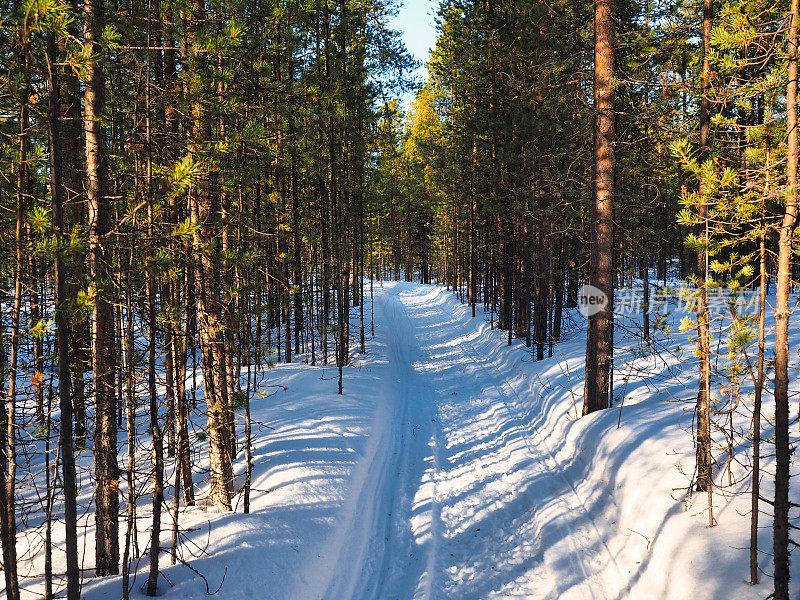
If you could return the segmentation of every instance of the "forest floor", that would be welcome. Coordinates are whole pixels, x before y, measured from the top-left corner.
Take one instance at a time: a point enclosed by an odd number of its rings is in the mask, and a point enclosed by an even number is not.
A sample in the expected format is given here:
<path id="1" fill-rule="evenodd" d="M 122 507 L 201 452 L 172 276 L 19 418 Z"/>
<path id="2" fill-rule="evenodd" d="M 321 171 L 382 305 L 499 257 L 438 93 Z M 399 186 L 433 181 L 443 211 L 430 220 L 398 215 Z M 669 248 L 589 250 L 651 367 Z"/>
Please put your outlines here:
<path id="1" fill-rule="evenodd" d="M 373 307 L 375 335 L 367 338 L 367 352 L 345 370 L 344 395 L 336 395 L 336 369 L 303 364 L 278 365 L 267 372 L 263 384 L 286 386 L 286 391 L 270 387 L 253 403 L 255 472 L 250 513 L 223 513 L 202 506 L 181 510 L 182 554 L 205 578 L 218 599 L 333 600 L 480 600 L 507 598 L 578 600 L 648 600 L 759 599 L 768 596 L 772 583 L 765 574 L 759 586 L 748 585 L 749 481 L 734 461 L 728 486 L 727 453 L 718 452 L 720 489 L 714 495 L 715 528 L 707 527 L 707 496 L 686 494 L 695 461 L 690 430 L 695 387 L 691 372 L 683 372 L 680 354 L 672 351 L 638 357 L 618 352 L 614 409 L 580 418 L 585 337 L 579 315 L 552 358 L 536 362 L 520 340 L 508 346 L 506 332 L 494 330 L 479 305 L 477 318 L 443 287 L 376 281 L 374 306 L 366 305 L 367 324 Z M 161 593 L 168 598 L 198 598 L 206 595 L 206 582 L 185 565 L 170 566 L 167 554 L 162 559 Z M 119 578 L 87 580 L 82 593 L 89 600 L 121 597 Z M 761 566 L 770 573 L 771 516 L 762 504 Z M 148 562 L 143 557 L 131 595 L 141 597 Z M 145 502 L 139 510 L 141 543 L 146 545 L 147 510 Z M 85 531 L 87 565 L 92 555 L 90 523 Z M 739 447 L 735 458 L 747 465 L 749 448 Z M 792 586 L 797 596 L 800 570 L 795 559 Z M 763 495 L 772 495 L 770 477 L 765 475 Z M 162 546 L 169 547 L 169 531 L 163 532 Z M 675 350 L 681 339 L 664 344 Z M 237 486 L 244 470 L 239 459 Z"/>

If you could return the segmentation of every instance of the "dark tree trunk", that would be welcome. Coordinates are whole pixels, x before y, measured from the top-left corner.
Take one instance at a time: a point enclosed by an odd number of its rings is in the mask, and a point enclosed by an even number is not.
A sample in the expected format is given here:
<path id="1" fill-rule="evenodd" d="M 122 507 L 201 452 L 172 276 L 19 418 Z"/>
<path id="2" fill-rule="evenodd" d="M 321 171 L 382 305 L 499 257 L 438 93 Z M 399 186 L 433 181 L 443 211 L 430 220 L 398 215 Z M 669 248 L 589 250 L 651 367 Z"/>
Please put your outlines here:
<path id="1" fill-rule="evenodd" d="M 555 342 L 561 341 L 561 333 L 565 292 L 564 285 L 565 274 L 564 271 L 564 255 L 563 240 L 560 233 L 556 244 L 557 250 L 557 264 L 555 276 L 554 291 L 554 303 L 553 322 L 551 326 L 551 339 Z"/>
<path id="2" fill-rule="evenodd" d="M 750 535 L 750 583 L 755 586 L 758 582 L 759 569 L 758 560 L 758 538 L 759 520 L 761 437 L 761 424 L 762 396 L 765 379 L 765 331 L 766 285 L 767 276 L 766 267 L 766 226 L 765 219 L 762 212 L 760 241 L 759 245 L 759 293 L 757 374 L 754 387 L 753 418 L 752 426 L 753 432 L 753 440 Z M 769 168 L 769 150 L 767 155 L 767 168 Z"/>
<path id="3" fill-rule="evenodd" d="M 640 256 L 640 266 L 639 264 L 640 277 L 643 283 L 642 304 L 643 329 L 644 339 L 649 341 L 650 337 L 650 323 L 649 300 L 650 296 L 649 273 L 649 257 L 644 251 Z"/>
<path id="4" fill-rule="evenodd" d="M 114 311 L 110 293 L 109 254 L 106 247 L 110 228 L 110 201 L 106 198 L 107 180 L 107 166 L 105 156 L 105 137 L 102 121 L 105 109 L 105 85 L 103 68 L 100 59 L 102 55 L 101 38 L 104 27 L 104 0 L 89 0 L 84 6 L 86 19 L 84 45 L 91 58 L 87 62 L 87 82 L 84 95 L 84 125 L 86 140 L 86 158 L 89 254 L 92 291 L 95 296 L 92 323 L 92 357 L 95 404 L 95 433 L 94 444 L 95 474 L 96 572 L 99 577 L 119 573 L 119 530 L 118 521 L 119 503 L 118 494 L 117 437 L 115 373 Z"/>
<path id="5" fill-rule="evenodd" d="M 189 320 L 187 315 L 183 320 L 184 328 L 180 328 L 179 323 L 171 339 L 174 348 L 173 353 L 175 357 L 176 405 L 177 468 L 181 473 L 181 485 L 185 506 L 194 506 L 195 502 L 191 466 L 191 451 L 188 426 L 189 408 L 188 398 L 186 393 L 187 347 L 186 341 L 189 336 Z M 180 293 L 175 285 L 173 300 L 174 306 L 179 306 L 181 298 Z"/>
<path id="6" fill-rule="evenodd" d="M 218 249 L 213 242 L 219 225 L 220 207 L 216 190 L 216 173 L 202 172 L 198 177 L 194 196 L 195 200 L 191 204 L 191 215 L 194 222 L 202 225 L 196 228 L 193 238 L 193 249 L 198 265 L 196 272 L 196 316 L 200 342 L 206 409 L 210 463 L 211 502 L 224 510 L 231 510 L 233 475 L 226 416 L 228 407 L 224 338 L 220 304 Z M 192 138 L 188 146 L 190 155 L 199 161 L 203 143 L 207 141 L 210 133 L 203 105 L 202 89 L 192 89 Z M 206 18 L 205 0 L 195 0 L 187 33 L 187 48 L 193 48 Z M 208 70 L 203 55 L 199 53 L 193 57 L 191 67 L 195 74 L 202 75 Z"/>
<path id="7" fill-rule="evenodd" d="M 706 251 L 702 249 L 697 253 L 696 274 L 700 294 L 697 313 L 699 356 L 697 412 L 696 460 L 697 466 L 697 490 L 707 491 L 709 496 L 708 521 L 710 526 L 714 524 L 711 500 L 712 488 L 712 466 L 710 412 L 710 335 L 708 307 L 708 291 L 706 283 L 708 264 Z M 701 160 L 709 160 L 711 109 L 710 103 L 711 51 L 711 37 L 713 21 L 713 0 L 704 0 L 703 19 L 703 61 L 701 79 L 700 129 L 699 134 Z M 707 230 L 708 206 L 706 202 L 706 189 L 701 184 L 700 195 L 701 199 L 698 213 L 701 223 L 701 239 L 707 239 Z"/>
<path id="8" fill-rule="evenodd" d="M 72 336 L 66 283 L 67 277 L 62 252 L 56 251 L 54 263 L 55 346 L 58 359 L 57 367 L 60 420 L 59 441 L 62 470 L 62 490 L 64 507 L 66 572 L 67 579 L 66 590 L 67 600 L 78 600 L 80 595 L 80 576 L 77 546 L 77 490 L 73 440 L 73 409 L 70 385 L 70 341 Z M 57 71 L 58 49 L 55 34 L 51 32 L 47 37 L 47 47 L 46 58 L 48 74 L 48 134 L 50 149 L 50 161 L 49 168 L 53 226 L 57 248 L 61 248 L 67 236 L 64 227 L 64 197 L 62 151 L 61 147 L 60 84 Z"/>

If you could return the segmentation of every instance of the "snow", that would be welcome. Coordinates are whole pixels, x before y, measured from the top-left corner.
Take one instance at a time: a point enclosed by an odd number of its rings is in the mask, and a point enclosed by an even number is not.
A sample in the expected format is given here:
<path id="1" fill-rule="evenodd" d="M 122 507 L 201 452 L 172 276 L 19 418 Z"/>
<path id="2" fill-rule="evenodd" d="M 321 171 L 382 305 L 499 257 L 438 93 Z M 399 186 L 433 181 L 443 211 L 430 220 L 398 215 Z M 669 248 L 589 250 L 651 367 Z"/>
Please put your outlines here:
<path id="1" fill-rule="evenodd" d="M 516 598 L 575 600 L 651 600 L 760 599 L 768 595 L 772 583 L 766 575 L 759 586 L 748 585 L 749 498 L 746 479 L 728 493 L 714 495 L 716 527 L 708 529 L 706 495 L 685 496 L 695 461 L 690 433 L 691 401 L 697 391 L 690 373 L 682 373 L 680 354 L 667 354 L 663 361 L 645 357 L 618 363 L 649 368 L 650 379 L 617 371 L 614 392 L 625 395 L 624 406 L 580 418 L 585 338 L 581 331 L 556 347 L 553 358 L 536 363 L 520 341 L 507 346 L 507 333 L 491 329 L 485 314 L 472 319 L 470 309 L 441 287 L 388 281 L 375 289 L 375 336 L 345 371 L 344 396 L 336 395 L 335 369 L 303 364 L 279 365 L 266 372 L 263 384 L 288 388 L 252 401 L 253 420 L 269 427 L 256 427 L 251 514 L 227 513 L 201 507 L 181 510 L 182 550 L 194 569 L 203 574 L 218 599 L 268 598 L 278 600 L 478 600 Z M 196 598 L 206 595 L 206 583 L 184 565 L 171 566 L 165 553 L 159 587 L 166 598 Z M 121 597 L 119 577 L 87 580 L 82 593 L 89 600 Z M 761 515 L 762 570 L 771 572 L 771 515 Z M 147 559 L 141 561 L 132 597 L 143 597 Z M 139 510 L 140 530 L 145 532 L 149 515 L 144 504 Z M 168 548 L 170 518 L 167 514 L 161 545 Z M 792 567 L 793 593 L 798 595 L 798 561 Z M 765 474 L 763 496 L 772 495 L 770 477 Z M 237 485 L 242 483 L 243 464 L 238 460 Z"/>

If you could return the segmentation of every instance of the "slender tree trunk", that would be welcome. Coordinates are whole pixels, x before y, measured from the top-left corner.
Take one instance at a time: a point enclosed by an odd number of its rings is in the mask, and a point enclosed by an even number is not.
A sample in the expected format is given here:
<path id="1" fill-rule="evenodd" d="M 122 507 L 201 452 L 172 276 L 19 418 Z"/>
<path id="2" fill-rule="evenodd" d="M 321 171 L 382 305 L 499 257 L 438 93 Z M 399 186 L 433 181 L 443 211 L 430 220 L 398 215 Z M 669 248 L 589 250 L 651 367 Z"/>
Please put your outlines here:
<path id="1" fill-rule="evenodd" d="M 188 316 L 183 316 L 183 329 L 178 322 L 178 327 L 172 337 L 172 342 L 174 347 L 173 354 L 175 358 L 177 439 L 177 468 L 181 473 L 184 502 L 186 506 L 194 506 L 195 502 L 191 466 L 191 451 L 188 426 L 189 406 L 186 390 L 187 340 L 189 333 L 189 321 Z M 175 286 L 173 300 L 174 306 L 179 306 L 181 295 Z"/>
<path id="2" fill-rule="evenodd" d="M 153 467 L 152 514 L 149 562 L 149 574 L 146 593 L 151 597 L 157 595 L 157 589 L 159 566 L 161 519 L 164 485 L 163 433 L 159 423 L 158 398 L 156 383 L 156 322 L 155 279 L 152 274 L 148 274 L 147 292 L 148 296 L 148 389 L 149 395 L 150 431 L 153 447 L 152 461 Z"/>
<path id="3" fill-rule="evenodd" d="M 65 215 L 65 236 L 73 226 L 83 228 L 87 222 L 86 205 L 81 194 L 85 185 L 85 147 L 80 147 L 84 137 L 80 92 L 81 85 L 72 68 L 59 65 L 61 74 L 59 81 L 60 90 L 59 103 L 61 118 L 61 133 L 63 180 L 63 203 Z M 76 316 L 71 326 L 71 358 L 72 380 L 71 397 L 73 409 L 74 427 L 73 445 L 81 449 L 86 447 L 87 423 L 84 375 L 89 368 L 91 337 L 88 320 Z M 84 260 L 71 263 L 69 276 L 65 278 L 66 296 L 74 299 L 79 291 L 79 287 L 86 278 L 86 266 Z M 78 18 L 68 26 L 68 36 L 79 38 Z M 70 42 L 63 37 L 60 42 L 62 56 L 68 55 Z M 78 0 L 69 0 L 69 5 L 74 14 L 78 14 Z"/>
<path id="4" fill-rule="evenodd" d="M 561 339 L 561 333 L 565 290 L 565 286 L 564 282 L 565 278 L 564 267 L 565 269 L 564 245 L 564 241 L 560 233 L 557 244 L 557 256 L 558 254 L 554 292 L 554 300 L 555 304 L 554 308 L 553 321 L 551 325 L 551 340 L 558 343 Z"/>
<path id="5" fill-rule="evenodd" d="M 775 442 L 776 462 L 773 535 L 774 577 L 774 600 L 789 600 L 790 561 L 789 546 L 789 492 L 791 452 L 789 436 L 789 377 L 788 373 L 789 349 L 788 335 L 790 314 L 789 299 L 793 237 L 797 213 L 798 158 L 797 103 L 798 73 L 798 19 L 800 0 L 791 0 L 789 17 L 788 48 L 788 80 L 786 98 L 788 139 L 786 160 L 787 179 L 786 206 L 780 229 L 777 271 L 775 317 L 775 362 L 774 366 L 775 430 Z"/>
<path id="6" fill-rule="evenodd" d="M 710 408 L 710 321 L 708 306 L 707 269 L 708 269 L 707 250 L 701 248 L 697 255 L 696 274 L 699 291 L 697 318 L 698 327 L 699 365 L 697 411 L 697 447 L 696 451 L 697 475 L 697 489 L 708 493 L 709 497 L 708 520 L 709 526 L 713 526 L 712 489 L 712 470 Z M 709 159 L 710 137 L 710 117 L 711 37 L 713 21 L 713 0 L 704 0 L 703 11 L 703 49 L 704 54 L 701 78 L 700 130 L 699 135 L 701 160 Z M 707 240 L 708 230 L 708 206 L 706 200 L 707 190 L 701 184 L 699 215 L 703 229 L 701 235 L 703 240 Z"/>
<path id="7" fill-rule="evenodd" d="M 148 366 L 147 370 L 149 402 L 150 432 L 153 448 L 152 456 L 153 474 L 152 507 L 152 517 L 150 541 L 149 572 L 146 594 L 151 597 L 157 594 L 160 548 L 161 519 L 164 489 L 164 464 L 163 431 L 160 424 L 159 405 L 156 377 L 156 329 L 157 325 L 156 298 L 157 291 L 155 275 L 151 270 L 147 273 L 148 339 Z M 146 170 L 145 191 L 148 210 L 148 237 L 152 240 L 155 236 L 153 211 L 152 154 L 151 106 L 150 85 L 150 54 L 148 50 L 148 58 L 145 73 L 145 119 L 146 137 L 145 141 L 146 161 Z M 152 27 L 153 5 L 148 2 L 147 42 L 148 48 L 152 42 Z M 168 414 L 167 424 L 170 425 L 171 415 Z M 174 398 L 171 408 L 174 416 Z"/>
<path id="8" fill-rule="evenodd" d="M 53 509 L 55 498 L 55 480 L 57 475 L 59 460 L 59 453 L 56 454 L 51 473 L 49 461 L 51 447 L 50 434 L 51 423 L 48 412 L 45 423 L 48 432 L 45 442 L 46 467 L 45 472 L 45 487 L 47 496 L 45 507 L 45 528 L 44 551 L 44 600 L 52 600 L 54 596 L 53 589 L 52 550 L 53 550 L 52 537 Z M 52 406 L 53 384 L 53 379 L 51 375 L 48 387 L 48 404 Z"/>
<path id="9" fill-rule="evenodd" d="M 287 57 L 289 93 L 288 134 L 290 166 L 289 182 L 291 205 L 291 216 L 293 263 L 293 272 L 292 283 L 295 329 L 294 351 L 296 355 L 300 353 L 300 332 L 304 321 L 303 310 L 302 281 L 302 237 L 300 231 L 300 202 L 298 186 L 297 133 L 296 128 L 293 90 L 294 86 L 294 62 L 291 47 Z"/>
<path id="10" fill-rule="evenodd" d="M 252 453 L 252 425 L 250 407 L 250 362 L 248 362 L 248 373 L 247 388 L 244 400 L 245 426 L 245 479 L 243 490 L 243 512 L 248 515 L 250 511 L 250 498 L 253 466 Z M 261 314 L 257 314 L 255 349 L 256 347 L 256 371 L 261 371 L 261 354 L 259 350 L 261 346 Z M 260 302 L 260 287 L 257 292 L 259 301 Z"/>
<path id="11" fill-rule="evenodd" d="M 165 384 L 166 399 L 166 415 L 165 428 L 167 432 L 167 450 L 169 459 L 175 457 L 176 453 L 176 399 L 175 363 L 174 346 L 172 339 L 175 328 L 170 318 L 167 325 L 164 329 L 165 372 L 166 386 Z M 171 290 L 173 286 L 172 282 L 166 283 L 166 289 L 167 303 L 172 296 Z M 177 308 L 169 304 L 169 310 L 173 311 Z"/>
<path id="12" fill-rule="evenodd" d="M 640 256 L 640 277 L 643 283 L 642 311 L 643 323 L 643 332 L 645 341 L 650 339 L 650 314 L 649 310 L 650 306 L 649 301 L 650 296 L 649 275 L 649 256 L 645 251 Z"/>
<path id="13" fill-rule="evenodd" d="M 475 224 L 476 214 L 477 191 L 475 181 L 476 145 L 473 139 L 470 167 L 470 198 L 469 221 L 469 271 L 468 275 L 469 283 L 469 297 L 471 304 L 472 319 L 476 317 L 477 288 L 476 255 L 476 249 L 477 237 Z"/>
<path id="14" fill-rule="evenodd" d="M 43 430 L 46 422 L 44 400 L 44 383 L 45 379 L 44 370 L 44 347 L 43 340 L 38 336 L 33 339 L 33 365 L 37 383 L 35 391 L 36 397 L 36 422 Z M 40 290 L 40 286 L 38 262 L 34 253 L 29 253 L 28 262 L 28 271 L 30 291 L 30 322 L 35 325 L 39 323 L 42 315 L 41 299 L 43 294 Z M 29 225 L 28 230 L 29 239 L 33 238 L 33 231 Z"/>
<path id="15" fill-rule="evenodd" d="M 760 241 L 759 245 L 759 293 L 757 377 L 755 382 L 753 412 L 753 459 L 751 499 L 750 542 L 750 583 L 755 586 L 758 582 L 758 534 L 759 512 L 761 440 L 761 420 L 762 396 L 765 377 L 764 361 L 765 357 L 765 323 L 767 266 L 766 261 L 766 226 L 765 219 L 762 212 Z M 767 173 L 769 169 L 769 158 L 767 158 Z"/>
<path id="16" fill-rule="evenodd" d="M 77 494 L 76 473 L 73 442 L 73 409 L 70 385 L 70 342 L 72 335 L 66 284 L 66 271 L 62 254 L 59 250 L 63 246 L 66 235 L 64 228 L 64 199 L 62 154 L 61 147 L 60 85 L 56 66 L 58 62 L 58 49 L 55 34 L 51 32 L 47 37 L 47 48 L 46 57 L 48 76 L 48 133 L 50 149 L 50 190 L 52 209 L 53 228 L 57 248 L 54 261 L 54 294 L 57 364 L 60 418 L 59 443 L 62 468 L 62 489 L 64 509 L 65 534 L 66 574 L 66 600 L 80 600 L 80 576 L 77 546 Z"/>
<path id="17" fill-rule="evenodd" d="M 125 373 L 125 403 L 127 446 L 127 511 L 125 544 L 123 552 L 122 573 L 123 597 L 127 600 L 130 594 L 130 566 L 131 546 L 138 548 L 136 522 L 136 446 L 137 438 L 134 390 L 134 370 L 132 353 L 134 349 L 133 310 L 130 274 L 133 269 L 133 251 L 130 247 L 129 256 L 128 273 L 126 277 L 126 291 L 125 298 L 126 302 L 125 319 L 124 367 Z"/>
<path id="18" fill-rule="evenodd" d="M 6 585 L 6 593 L 8 600 L 18 600 L 20 595 L 17 571 L 16 526 L 16 470 L 17 466 L 16 449 L 17 427 L 16 406 L 20 336 L 20 316 L 22 305 L 24 269 L 24 234 L 25 206 L 29 192 L 28 149 L 28 86 L 26 80 L 20 99 L 20 131 L 18 147 L 16 209 L 14 285 L 13 306 L 11 316 L 11 343 L 9 363 L 7 395 L 3 416 L 6 428 L 0 476 L 2 480 L 0 488 L 0 505 L 2 509 L 0 520 L 2 528 L 3 566 Z M 25 54 L 24 65 L 28 66 L 27 49 L 22 49 Z"/>

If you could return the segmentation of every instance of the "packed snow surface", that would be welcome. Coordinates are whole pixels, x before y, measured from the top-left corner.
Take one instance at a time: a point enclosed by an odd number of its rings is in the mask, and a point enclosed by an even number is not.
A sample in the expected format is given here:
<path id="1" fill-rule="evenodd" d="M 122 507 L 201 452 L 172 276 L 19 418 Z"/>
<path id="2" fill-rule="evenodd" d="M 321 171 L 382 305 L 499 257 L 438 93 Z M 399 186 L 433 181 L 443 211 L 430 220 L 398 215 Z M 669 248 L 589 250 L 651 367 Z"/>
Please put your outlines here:
<path id="1" fill-rule="evenodd" d="M 264 384 L 287 386 L 287 390 L 252 401 L 256 436 L 251 514 L 221 513 L 202 507 L 181 510 L 182 553 L 205 578 L 218 599 L 331 600 L 481 600 L 511 598 L 575 600 L 764 599 L 772 584 L 766 575 L 759 586 L 747 585 L 749 496 L 731 494 L 714 498 L 718 527 L 708 528 L 705 495 L 686 496 L 694 461 L 690 432 L 692 379 L 666 360 L 642 358 L 653 379 L 615 377 L 615 384 L 625 396 L 623 407 L 580 418 L 585 339 L 580 330 L 555 348 L 553 358 L 537 362 L 520 341 L 508 347 L 506 333 L 490 329 L 489 314 L 472 319 L 470 309 L 441 287 L 376 281 L 374 307 L 375 335 L 345 371 L 344 396 L 336 395 L 335 368 L 302 364 L 280 365 L 268 371 Z M 206 596 L 206 583 L 193 571 L 163 556 L 159 588 L 166 598 L 198 598 Z M 82 591 L 89 600 L 121 597 L 119 578 L 89 580 Z M 762 569 L 771 572 L 771 517 L 762 515 Z M 140 562 L 132 596 L 143 596 L 147 558 Z M 141 543 L 146 545 L 147 505 L 140 507 Z M 166 514 L 161 546 L 169 547 L 169 518 Z M 237 463 L 237 486 L 242 484 L 241 458 Z M 773 492 L 765 476 L 765 497 Z M 793 567 L 793 591 L 800 573 Z"/>

